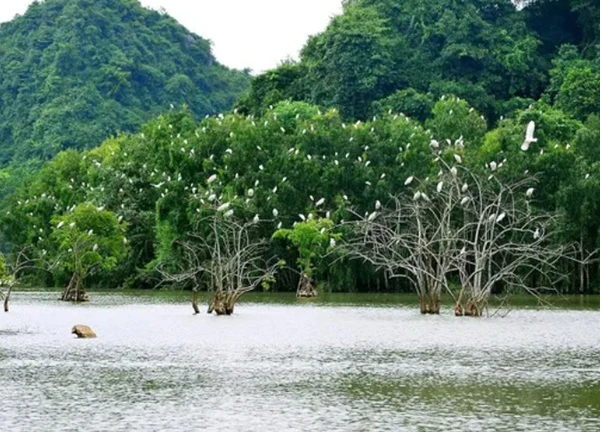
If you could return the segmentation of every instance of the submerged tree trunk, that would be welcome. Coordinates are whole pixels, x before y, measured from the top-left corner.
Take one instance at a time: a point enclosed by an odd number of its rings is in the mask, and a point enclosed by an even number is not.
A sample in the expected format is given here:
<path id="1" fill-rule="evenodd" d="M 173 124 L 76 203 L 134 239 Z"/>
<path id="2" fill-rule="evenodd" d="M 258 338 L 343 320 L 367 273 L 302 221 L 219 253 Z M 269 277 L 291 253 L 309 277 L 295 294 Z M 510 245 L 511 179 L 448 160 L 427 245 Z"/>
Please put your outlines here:
<path id="1" fill-rule="evenodd" d="M 301 275 L 297 290 L 297 297 L 305 298 L 309 298 L 316 297 L 318 293 L 313 286 L 312 282 L 310 278 L 304 271 Z"/>
<path id="2" fill-rule="evenodd" d="M 9 312 L 9 305 L 10 297 L 13 285 L 11 283 L 8 287 L 8 290 L 4 298 L 3 307 L 4 305 L 4 312 Z"/>
<path id="3" fill-rule="evenodd" d="M 435 315 L 439 315 L 441 310 L 441 296 L 436 293 L 428 293 L 420 296 L 420 311 L 422 315 L 428 314 Z"/>
<path id="4" fill-rule="evenodd" d="M 241 295 L 234 291 L 228 293 L 224 295 L 221 291 L 217 291 L 212 299 L 209 304 L 209 307 L 207 311 L 208 314 L 214 313 L 219 316 L 223 316 L 224 315 L 228 316 L 232 315 L 234 311 L 235 304 Z"/>
<path id="5" fill-rule="evenodd" d="M 198 292 L 196 288 L 195 287 L 193 291 L 192 302 L 192 306 L 195 315 L 198 315 L 200 312 L 198 304 Z"/>
<path id="6" fill-rule="evenodd" d="M 64 291 L 61 297 L 61 301 L 76 302 L 85 302 L 89 301 L 89 298 L 85 292 L 82 279 L 78 274 L 74 274 L 71 279 L 67 287 Z"/>

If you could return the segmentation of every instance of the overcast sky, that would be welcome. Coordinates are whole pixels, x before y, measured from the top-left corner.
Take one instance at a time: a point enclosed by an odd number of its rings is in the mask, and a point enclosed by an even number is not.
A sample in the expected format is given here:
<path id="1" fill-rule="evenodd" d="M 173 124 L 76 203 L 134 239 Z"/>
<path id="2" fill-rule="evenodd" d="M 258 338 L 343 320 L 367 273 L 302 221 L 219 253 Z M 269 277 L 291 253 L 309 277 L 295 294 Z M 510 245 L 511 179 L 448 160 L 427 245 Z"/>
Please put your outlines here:
<path id="1" fill-rule="evenodd" d="M 327 25 L 331 17 L 341 12 L 341 0 L 141 0 L 142 4 L 157 9 L 164 7 L 168 13 L 193 32 L 213 41 L 214 55 L 220 62 L 230 67 L 241 68 L 249 67 L 256 72 L 275 67 L 280 61 L 289 57 L 295 58 L 309 36 L 323 30 Z M 24 13 L 32 0 L 0 0 L 0 22 L 11 20 L 15 15 Z"/>

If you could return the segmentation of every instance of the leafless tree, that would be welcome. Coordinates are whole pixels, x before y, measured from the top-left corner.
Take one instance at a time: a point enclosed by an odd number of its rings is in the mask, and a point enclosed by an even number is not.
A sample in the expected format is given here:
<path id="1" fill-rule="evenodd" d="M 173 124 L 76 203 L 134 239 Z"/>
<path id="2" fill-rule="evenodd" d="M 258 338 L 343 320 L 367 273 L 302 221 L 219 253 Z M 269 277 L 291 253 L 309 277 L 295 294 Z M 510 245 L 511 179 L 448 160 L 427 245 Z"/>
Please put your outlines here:
<path id="1" fill-rule="evenodd" d="M 18 284 L 18 279 L 26 270 L 45 271 L 51 271 L 56 264 L 56 261 L 48 261 L 46 252 L 37 253 L 33 246 L 29 245 L 24 247 L 8 256 L 8 260 L 5 264 L 5 277 L 0 278 L 0 299 L 3 303 L 4 312 L 9 312 L 9 304 L 13 288 Z M 6 287 L 6 293 L 2 290 Z"/>
<path id="2" fill-rule="evenodd" d="M 449 153 L 461 151 L 462 146 L 454 144 L 442 151 L 436 140 L 432 155 L 439 169 L 438 175 L 421 180 L 410 176 L 405 183 L 405 190 L 390 200 L 391 205 L 383 206 L 378 202 L 373 213 L 357 216 L 351 224 L 356 234 L 347 244 L 350 253 L 384 271 L 390 276 L 410 279 L 420 298 L 421 313 L 440 313 L 441 294 L 446 291 L 453 295 L 448 278 L 459 278 L 460 287 L 456 300 L 455 314 L 460 315 L 481 316 L 495 287 L 509 288 L 514 286 L 536 295 L 542 288 L 553 288 L 562 277 L 557 264 L 564 259 L 574 260 L 574 245 L 562 245 L 553 239 L 557 232 L 557 215 L 537 211 L 529 204 L 535 192 L 535 179 L 526 175 L 521 179 L 501 180 L 496 171 L 502 163 L 489 163 L 485 170 L 476 171 L 465 168 L 458 153 L 452 154 L 453 164 L 447 162 Z"/>
<path id="3" fill-rule="evenodd" d="M 177 242 L 183 257 L 179 269 L 170 272 L 160 269 L 166 282 L 191 284 L 194 293 L 192 303 L 195 313 L 199 312 L 198 303 L 198 291 L 203 282 L 214 295 L 209 302 L 208 313 L 215 313 L 219 315 L 231 315 L 234 311 L 235 304 L 243 294 L 254 290 L 261 285 L 272 281 L 279 267 L 279 263 L 265 258 L 269 241 L 252 234 L 260 222 L 255 221 L 243 222 L 226 213 L 216 211 L 212 214 L 201 219 L 194 224 L 194 228 L 187 234 L 185 239 Z"/>

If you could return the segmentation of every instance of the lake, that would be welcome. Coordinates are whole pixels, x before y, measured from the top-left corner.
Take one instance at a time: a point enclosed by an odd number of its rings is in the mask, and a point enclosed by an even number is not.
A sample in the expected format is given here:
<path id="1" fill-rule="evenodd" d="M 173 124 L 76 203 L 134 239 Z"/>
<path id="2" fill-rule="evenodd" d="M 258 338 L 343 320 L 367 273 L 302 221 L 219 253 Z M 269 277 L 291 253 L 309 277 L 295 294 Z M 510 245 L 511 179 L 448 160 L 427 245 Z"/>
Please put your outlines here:
<path id="1" fill-rule="evenodd" d="M 524 431 L 600 431 L 600 313 L 593 309 L 515 308 L 509 315 L 481 319 L 455 318 L 448 309 L 440 316 L 420 316 L 416 304 L 404 305 L 393 296 L 341 296 L 297 303 L 289 296 L 255 296 L 237 306 L 233 317 L 193 316 L 185 295 L 94 294 L 90 304 L 74 305 L 57 302 L 57 293 L 15 293 L 9 314 L 0 314 L 0 431 L 321 431 L 456 431 L 463 430 Z M 74 324 L 89 324 L 99 336 L 94 340 L 77 340 L 69 333 Z"/>

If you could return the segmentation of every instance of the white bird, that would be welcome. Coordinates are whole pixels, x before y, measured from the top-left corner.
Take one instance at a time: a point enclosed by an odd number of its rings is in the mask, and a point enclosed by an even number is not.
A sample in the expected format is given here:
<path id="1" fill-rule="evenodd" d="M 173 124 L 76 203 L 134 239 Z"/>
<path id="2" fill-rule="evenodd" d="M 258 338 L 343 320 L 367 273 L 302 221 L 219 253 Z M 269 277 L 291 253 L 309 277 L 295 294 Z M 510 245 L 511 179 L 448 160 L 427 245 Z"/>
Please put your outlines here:
<path id="1" fill-rule="evenodd" d="M 315 205 L 317 206 L 315 207 L 319 207 L 325 203 L 325 198 L 321 198 L 321 199 L 317 201 Z"/>
<path id="2" fill-rule="evenodd" d="M 539 239 L 541 235 L 539 228 L 537 228 L 536 231 L 535 231 L 533 236 L 535 240 Z"/>
<path id="3" fill-rule="evenodd" d="M 61 227 L 64 226 L 65 223 L 66 222 L 62 221 L 57 225 L 57 229 L 63 228 Z"/>
<path id="4" fill-rule="evenodd" d="M 260 218 L 258 214 L 256 214 L 253 219 L 254 224 L 255 223 L 258 223 L 260 220 Z"/>
<path id="5" fill-rule="evenodd" d="M 251 198 L 253 197 L 255 192 L 254 193 L 254 189 L 250 188 L 247 192 L 247 196 Z"/>
<path id="6" fill-rule="evenodd" d="M 529 198 L 534 194 L 535 189 L 533 188 L 529 188 L 526 192 L 526 196 Z"/>
<path id="7" fill-rule="evenodd" d="M 378 212 L 375 212 L 371 213 L 368 217 L 368 221 L 371 222 L 376 219 L 377 215 L 378 217 Z"/>
<path id="8" fill-rule="evenodd" d="M 279 214 L 278 210 L 276 208 L 272 210 L 272 213 L 275 218 L 277 218 Z"/>
<path id="9" fill-rule="evenodd" d="M 462 159 L 460 155 L 456 154 L 454 154 L 454 159 L 455 159 L 457 163 L 461 164 L 462 163 Z"/>
<path id="10" fill-rule="evenodd" d="M 456 167 L 452 167 L 451 169 L 451 173 L 453 177 L 456 177 L 458 173 L 458 171 Z"/>
<path id="11" fill-rule="evenodd" d="M 306 217 L 302 214 L 299 214 L 299 217 L 303 222 L 306 221 Z"/>
<path id="12" fill-rule="evenodd" d="M 90 229 L 87 234 L 89 236 L 93 235 L 93 229 Z"/>
<path id="13" fill-rule="evenodd" d="M 277 229 L 281 229 L 282 225 L 282 222 L 279 222 L 277 226 Z"/>
<path id="14" fill-rule="evenodd" d="M 227 202 L 218 207 L 217 210 L 218 211 L 220 212 L 228 210 L 231 204 L 228 202 Z"/>
<path id="15" fill-rule="evenodd" d="M 335 239 L 331 238 L 330 241 L 330 248 L 335 248 L 336 244 L 336 243 Z"/>
<path id="16" fill-rule="evenodd" d="M 503 212 L 497 217 L 496 222 L 498 223 L 505 219 L 506 215 L 506 214 L 507 213 Z"/>
<path id="17" fill-rule="evenodd" d="M 468 187 L 469 187 L 467 183 L 463 184 L 463 185 L 461 189 L 462 193 L 466 193 L 468 189 Z"/>
<path id="18" fill-rule="evenodd" d="M 122 215 L 118 217 L 118 223 L 121 223 L 123 220 L 123 216 Z"/>
<path id="19" fill-rule="evenodd" d="M 434 139 L 433 141 L 432 139 L 430 144 L 433 148 L 437 148 L 436 149 L 440 147 L 440 145 L 438 141 Z"/>
<path id="20" fill-rule="evenodd" d="M 75 227 L 76 223 L 75 225 L 75 222 L 73 222 L 69 224 L 69 228 L 71 228 L 71 229 Z"/>
<path id="21" fill-rule="evenodd" d="M 94 244 L 93 249 L 93 250 L 95 253 L 98 249 L 98 244 Z"/>
<path id="22" fill-rule="evenodd" d="M 414 176 L 411 176 L 407 178 L 404 184 L 405 186 L 409 185 L 413 182 L 414 178 Z"/>
<path id="23" fill-rule="evenodd" d="M 208 178 L 207 183 L 210 184 L 217 180 L 217 176 L 218 175 L 214 174 L 212 175 Z"/>
<path id="24" fill-rule="evenodd" d="M 469 202 L 470 198 L 467 196 L 465 197 L 463 197 L 461 201 L 461 205 L 464 205 Z"/>
<path id="25" fill-rule="evenodd" d="M 493 161 L 489 163 L 489 166 L 492 171 L 496 171 L 497 167 L 497 163 L 494 161 Z"/>
<path id="26" fill-rule="evenodd" d="M 382 206 L 381 202 L 378 199 L 375 204 L 375 208 L 376 210 L 380 210 Z"/>
<path id="27" fill-rule="evenodd" d="M 272 193 L 275 193 L 273 194 L 277 193 L 278 189 L 278 187 L 276 186 L 272 189 Z"/>
<path id="28" fill-rule="evenodd" d="M 416 201 L 420 199 L 422 195 L 423 194 L 419 191 L 418 191 L 414 194 L 413 199 L 415 201 Z"/>
<path id="29" fill-rule="evenodd" d="M 225 214 L 224 212 L 224 217 L 228 218 L 232 216 L 233 216 L 234 212 L 234 211 L 235 210 L 232 209 L 228 210 Z"/>
<path id="30" fill-rule="evenodd" d="M 536 125 L 534 121 L 530 121 L 527 127 L 525 139 L 521 146 L 521 150 L 524 151 L 528 151 L 530 144 L 538 141 L 538 139 L 534 137 Z"/>
<path id="31" fill-rule="evenodd" d="M 436 189 L 439 194 L 443 189 L 444 183 L 443 181 L 440 181 L 437 185 Z"/>
<path id="32" fill-rule="evenodd" d="M 585 178 L 586 180 L 590 178 L 590 174 L 588 174 L 590 173 L 586 174 Z"/>

